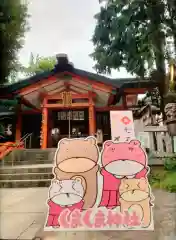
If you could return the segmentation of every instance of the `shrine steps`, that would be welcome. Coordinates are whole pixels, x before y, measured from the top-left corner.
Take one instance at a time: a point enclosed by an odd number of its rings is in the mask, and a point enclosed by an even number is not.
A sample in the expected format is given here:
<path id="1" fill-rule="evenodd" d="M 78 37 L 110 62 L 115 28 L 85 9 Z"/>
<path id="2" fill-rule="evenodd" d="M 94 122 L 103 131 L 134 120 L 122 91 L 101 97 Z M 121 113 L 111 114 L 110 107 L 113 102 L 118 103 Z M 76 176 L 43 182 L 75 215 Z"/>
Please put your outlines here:
<path id="1" fill-rule="evenodd" d="M 48 149 L 44 150 L 38 149 L 24 149 L 20 150 L 16 150 L 9 154 L 5 159 L 1 160 L 0 175 L 0 188 L 21 188 L 42 187 L 49 187 L 53 176 L 52 172 L 55 149 Z"/>
<path id="2" fill-rule="evenodd" d="M 2 160 L 0 162 L 0 188 L 20 188 L 43 187 L 49 187 L 51 182 L 53 178 L 52 170 L 54 162 L 54 157 L 56 149 L 44 149 L 46 150 L 38 149 L 17 149 L 12 152 Z M 163 168 L 163 164 L 162 157 L 158 156 L 149 159 L 149 164 L 151 167 L 151 171 L 159 170 Z"/>
<path id="3" fill-rule="evenodd" d="M 49 187 L 50 185 L 52 177 L 53 179 L 52 169 L 53 165 L 51 164 L 35 164 L 35 165 L 15 166 L 11 167 L 9 166 L 1 167 L 0 170 L 0 187 L 3 188 L 18 188 L 45 187 Z"/>

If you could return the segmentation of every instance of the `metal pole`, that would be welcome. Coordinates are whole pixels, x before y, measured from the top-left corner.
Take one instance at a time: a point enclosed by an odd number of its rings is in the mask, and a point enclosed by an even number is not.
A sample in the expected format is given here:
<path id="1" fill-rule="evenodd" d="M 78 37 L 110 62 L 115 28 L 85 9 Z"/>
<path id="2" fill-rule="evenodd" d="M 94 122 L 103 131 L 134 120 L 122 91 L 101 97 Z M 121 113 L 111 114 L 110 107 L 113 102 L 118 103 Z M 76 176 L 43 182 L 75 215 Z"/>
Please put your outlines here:
<path id="1" fill-rule="evenodd" d="M 71 128 L 70 123 L 70 109 L 69 111 L 69 139 L 71 134 L 70 133 L 71 130 L 70 129 Z"/>
<path id="2" fill-rule="evenodd" d="M 29 141 L 29 147 L 31 150 L 32 142 L 32 134 L 34 133 L 31 133 Z"/>

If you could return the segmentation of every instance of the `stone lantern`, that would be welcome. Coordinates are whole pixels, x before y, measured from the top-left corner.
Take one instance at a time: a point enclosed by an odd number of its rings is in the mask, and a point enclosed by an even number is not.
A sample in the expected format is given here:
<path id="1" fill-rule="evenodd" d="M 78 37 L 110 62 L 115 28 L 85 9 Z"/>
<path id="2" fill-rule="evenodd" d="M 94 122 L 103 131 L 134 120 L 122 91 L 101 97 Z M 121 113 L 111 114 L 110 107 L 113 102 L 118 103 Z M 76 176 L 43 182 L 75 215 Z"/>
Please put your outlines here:
<path id="1" fill-rule="evenodd" d="M 166 97 L 165 98 L 166 103 L 167 103 L 165 107 L 166 121 L 166 125 L 167 123 L 168 130 L 171 136 L 176 136 L 176 63 L 171 63 L 170 66 L 170 71 L 169 75 L 170 79 L 170 90 Z"/>

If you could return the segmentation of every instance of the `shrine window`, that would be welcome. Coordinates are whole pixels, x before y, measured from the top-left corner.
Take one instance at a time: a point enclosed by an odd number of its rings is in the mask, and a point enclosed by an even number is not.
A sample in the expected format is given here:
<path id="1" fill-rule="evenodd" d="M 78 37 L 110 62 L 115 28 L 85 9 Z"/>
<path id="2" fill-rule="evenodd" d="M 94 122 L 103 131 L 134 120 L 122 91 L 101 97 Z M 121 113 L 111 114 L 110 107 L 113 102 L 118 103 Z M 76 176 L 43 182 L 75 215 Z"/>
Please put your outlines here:
<path id="1" fill-rule="evenodd" d="M 72 103 L 88 103 L 88 99 L 84 98 L 80 98 L 82 99 L 72 99 Z"/>
<path id="2" fill-rule="evenodd" d="M 62 102 L 62 99 L 49 99 L 48 102 L 48 104 L 62 104 L 63 100 Z"/>
<path id="3" fill-rule="evenodd" d="M 85 120 L 84 111 L 61 111 L 57 113 L 57 116 L 58 120 L 70 120 L 68 119 L 73 120 L 79 120 L 83 121 Z"/>

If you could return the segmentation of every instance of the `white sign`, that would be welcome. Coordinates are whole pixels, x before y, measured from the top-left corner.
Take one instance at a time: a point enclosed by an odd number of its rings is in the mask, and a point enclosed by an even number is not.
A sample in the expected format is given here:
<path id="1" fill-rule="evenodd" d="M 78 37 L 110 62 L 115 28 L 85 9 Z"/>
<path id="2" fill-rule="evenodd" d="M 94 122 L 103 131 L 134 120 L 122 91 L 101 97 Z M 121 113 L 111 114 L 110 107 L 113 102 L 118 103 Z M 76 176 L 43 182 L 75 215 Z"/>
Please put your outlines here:
<path id="1" fill-rule="evenodd" d="M 150 137 L 148 132 L 139 132 L 136 137 L 141 143 L 142 146 L 146 148 L 150 148 Z"/>
<path id="2" fill-rule="evenodd" d="M 130 141 L 130 140 L 135 138 L 134 126 L 133 117 L 132 111 L 110 111 L 111 132 L 111 139 L 114 141 Z"/>

